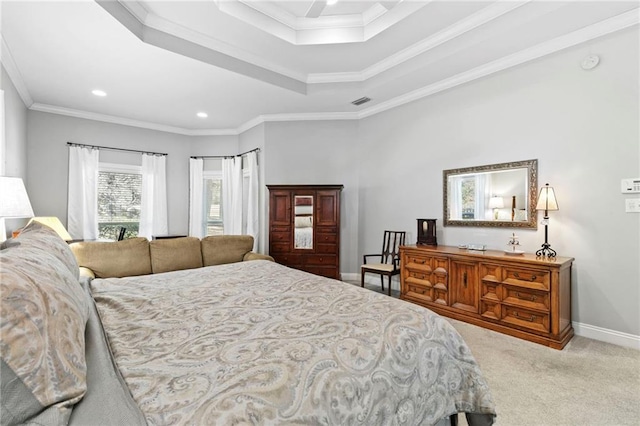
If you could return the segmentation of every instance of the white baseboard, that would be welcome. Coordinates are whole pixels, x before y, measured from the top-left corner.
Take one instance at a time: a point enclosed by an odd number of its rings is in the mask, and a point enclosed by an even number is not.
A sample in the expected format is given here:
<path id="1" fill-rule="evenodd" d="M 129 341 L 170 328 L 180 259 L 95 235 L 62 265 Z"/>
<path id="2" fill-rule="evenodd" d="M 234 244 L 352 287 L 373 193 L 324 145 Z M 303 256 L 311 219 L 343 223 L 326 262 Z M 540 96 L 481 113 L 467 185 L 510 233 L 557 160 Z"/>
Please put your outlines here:
<path id="1" fill-rule="evenodd" d="M 634 349 L 640 350 L 640 336 L 586 324 L 576 322 L 572 323 L 576 335 L 613 344 Z"/>
<path id="2" fill-rule="evenodd" d="M 576 335 L 625 347 L 640 350 L 640 336 L 578 322 L 573 322 L 572 324 Z M 360 281 L 360 273 L 341 273 L 342 280 L 349 281 Z M 371 276 L 367 275 L 365 279 L 365 283 L 374 285 L 379 284 L 379 278 L 375 276 Z M 392 283 L 392 289 L 399 290 L 399 283 L 394 276 Z"/>

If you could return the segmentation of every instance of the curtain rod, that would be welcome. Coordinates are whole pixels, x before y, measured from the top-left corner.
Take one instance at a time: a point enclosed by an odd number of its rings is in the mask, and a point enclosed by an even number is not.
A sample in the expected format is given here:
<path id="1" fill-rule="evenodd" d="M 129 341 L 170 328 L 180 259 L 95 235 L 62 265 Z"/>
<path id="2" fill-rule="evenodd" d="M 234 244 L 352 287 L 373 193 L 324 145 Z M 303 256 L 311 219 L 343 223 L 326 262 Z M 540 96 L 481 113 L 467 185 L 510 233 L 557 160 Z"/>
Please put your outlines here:
<path id="1" fill-rule="evenodd" d="M 67 145 L 70 146 L 89 147 L 87 148 L 120 151 L 147 154 L 162 156 L 168 156 L 168 153 L 161 153 L 149 151 L 145 151 L 129 149 L 109 147 L 103 146 L 91 145 L 75 143 L 71 142 L 67 142 Z"/>
<path id="2" fill-rule="evenodd" d="M 221 159 L 228 158 L 240 157 L 254 151 L 259 152 L 261 148 L 254 148 L 254 149 L 241 153 L 242 154 L 223 156 L 192 156 L 189 158 L 196 159 L 208 159 L 223 158 Z"/>

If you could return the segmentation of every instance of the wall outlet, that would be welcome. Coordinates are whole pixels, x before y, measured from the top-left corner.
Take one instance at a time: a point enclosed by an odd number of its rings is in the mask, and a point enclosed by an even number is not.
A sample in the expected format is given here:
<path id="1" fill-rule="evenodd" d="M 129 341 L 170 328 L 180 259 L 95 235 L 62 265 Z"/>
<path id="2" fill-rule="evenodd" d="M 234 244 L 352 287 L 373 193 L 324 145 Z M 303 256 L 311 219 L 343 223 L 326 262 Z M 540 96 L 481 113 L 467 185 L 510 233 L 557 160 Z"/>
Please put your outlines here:
<path id="1" fill-rule="evenodd" d="M 628 213 L 640 213 L 640 198 L 630 198 L 625 200 L 625 211 Z"/>

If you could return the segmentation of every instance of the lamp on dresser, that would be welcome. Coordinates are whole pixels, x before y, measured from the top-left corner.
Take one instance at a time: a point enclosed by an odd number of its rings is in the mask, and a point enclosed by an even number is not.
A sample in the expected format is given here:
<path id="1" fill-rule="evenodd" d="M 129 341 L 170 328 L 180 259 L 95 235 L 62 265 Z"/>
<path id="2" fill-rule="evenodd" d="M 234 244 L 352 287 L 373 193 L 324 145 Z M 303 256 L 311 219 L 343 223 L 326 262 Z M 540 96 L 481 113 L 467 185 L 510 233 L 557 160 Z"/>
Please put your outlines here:
<path id="1" fill-rule="evenodd" d="M 34 215 L 24 184 L 21 178 L 15 177 L 10 177 L 2 176 L 0 179 L 0 242 L 5 241 L 6 237 L 5 218 L 20 218 L 33 217 Z"/>
<path id="2" fill-rule="evenodd" d="M 559 210 L 558 205 L 553 188 L 547 183 L 541 190 L 538 198 L 538 202 L 536 208 L 538 210 L 544 210 L 544 215 L 542 223 L 545 228 L 545 240 L 541 248 L 536 252 L 536 256 L 541 257 L 555 258 L 556 254 L 555 250 L 551 249 L 550 245 L 548 242 L 548 226 L 549 220 L 548 211 L 553 210 Z"/>

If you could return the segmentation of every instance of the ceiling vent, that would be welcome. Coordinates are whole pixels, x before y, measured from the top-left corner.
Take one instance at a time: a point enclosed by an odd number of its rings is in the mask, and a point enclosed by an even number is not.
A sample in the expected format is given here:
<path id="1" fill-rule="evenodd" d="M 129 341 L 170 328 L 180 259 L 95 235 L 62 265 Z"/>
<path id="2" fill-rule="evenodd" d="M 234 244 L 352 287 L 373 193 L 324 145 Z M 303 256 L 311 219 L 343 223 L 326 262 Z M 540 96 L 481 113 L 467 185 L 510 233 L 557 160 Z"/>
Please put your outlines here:
<path id="1" fill-rule="evenodd" d="M 355 100 L 351 102 L 352 104 L 358 106 L 368 102 L 372 100 L 371 99 L 367 97 L 362 97 L 362 98 Z"/>

